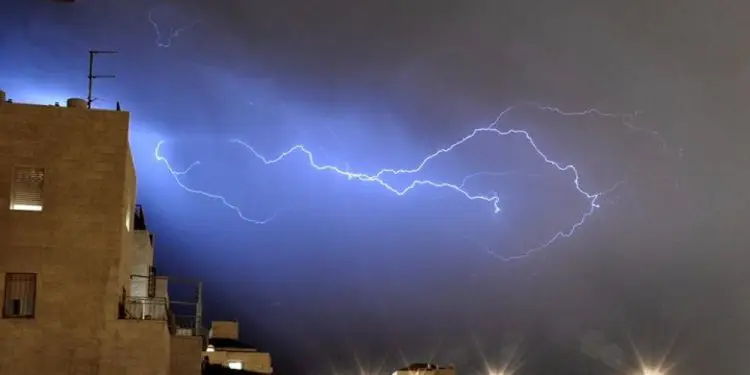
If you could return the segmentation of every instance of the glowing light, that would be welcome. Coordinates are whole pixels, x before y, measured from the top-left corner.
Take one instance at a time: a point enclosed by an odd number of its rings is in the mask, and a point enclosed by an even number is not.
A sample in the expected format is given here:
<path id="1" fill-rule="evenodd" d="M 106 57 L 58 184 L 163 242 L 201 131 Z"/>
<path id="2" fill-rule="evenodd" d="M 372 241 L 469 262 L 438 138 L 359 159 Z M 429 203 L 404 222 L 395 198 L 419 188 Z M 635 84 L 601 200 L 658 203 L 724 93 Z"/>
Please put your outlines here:
<path id="1" fill-rule="evenodd" d="M 571 183 L 575 190 L 588 201 L 588 206 L 578 218 L 566 228 L 557 232 L 539 245 L 515 256 L 505 257 L 491 253 L 504 261 L 524 258 L 551 245 L 557 240 L 572 236 L 600 206 L 598 201 L 601 197 L 622 185 L 626 181 L 619 181 L 607 190 L 596 192 L 589 191 L 582 186 L 579 170 L 573 164 L 566 164 L 553 160 L 541 149 L 528 131 L 521 129 L 500 130 L 496 128 L 504 116 L 520 106 L 506 108 L 489 126 L 474 129 L 467 135 L 447 147 L 439 149 L 425 157 L 414 167 L 397 169 L 385 168 L 373 174 L 350 171 L 348 167 L 344 169 L 334 165 L 322 164 L 317 161 L 313 152 L 302 144 L 294 145 L 274 158 L 269 158 L 256 151 L 253 147 L 238 139 L 232 139 L 231 143 L 242 146 L 254 157 L 266 165 L 276 164 L 295 154 L 303 155 L 310 167 L 318 171 L 336 174 L 351 180 L 375 184 L 398 196 L 405 196 L 419 187 L 427 187 L 452 191 L 470 201 L 483 202 L 490 205 L 491 210 L 495 213 L 501 212 L 498 194 L 475 194 L 465 188 L 468 179 L 483 174 L 497 174 L 492 172 L 479 172 L 468 176 L 459 184 L 443 181 L 435 181 L 427 179 L 413 179 L 406 187 L 398 188 L 386 182 L 387 176 L 406 175 L 413 175 L 423 171 L 424 167 L 441 155 L 449 153 L 475 137 L 484 136 L 504 137 L 509 136 L 519 137 L 525 140 L 542 161 L 559 172 L 570 174 Z M 186 191 L 221 201 L 224 205 L 233 210 L 244 220 L 256 224 L 266 224 L 276 215 L 261 220 L 251 219 L 244 215 L 238 207 L 229 203 L 223 196 L 189 188 L 180 181 L 180 177 L 201 163 L 197 161 L 193 163 L 185 170 L 180 172 L 173 169 L 168 160 L 159 154 L 163 141 L 156 144 L 155 155 L 157 160 L 164 162 L 176 182 Z M 523 105 L 564 116 L 596 116 L 614 118 L 620 118 L 629 129 L 636 131 L 646 131 L 657 137 L 665 148 L 666 144 L 657 132 L 633 126 L 630 121 L 636 114 L 626 115 L 608 113 L 595 109 L 577 112 L 566 112 L 554 107 L 539 105 L 532 102 Z"/>
<path id="2" fill-rule="evenodd" d="M 12 204 L 10 208 L 11 210 L 20 211 L 29 211 L 38 212 L 43 210 L 43 206 L 42 205 L 22 204 Z"/>
<path id="3" fill-rule="evenodd" d="M 226 364 L 229 369 L 236 370 L 242 370 L 243 368 L 243 363 L 240 361 L 230 361 Z"/>
<path id="4" fill-rule="evenodd" d="M 640 375 L 666 375 L 666 373 L 661 371 L 662 370 L 654 369 L 643 369 Z"/>
<path id="5" fill-rule="evenodd" d="M 511 375 L 515 374 L 518 369 L 520 368 L 520 364 L 516 364 L 516 366 L 511 367 L 509 363 L 508 365 L 502 366 L 499 368 L 486 370 L 486 374 L 489 375 Z"/>
<path id="6" fill-rule="evenodd" d="M 124 220 L 125 228 L 126 226 L 126 231 L 130 232 L 131 228 L 131 224 L 132 218 L 131 210 L 130 206 L 128 206 Z"/>

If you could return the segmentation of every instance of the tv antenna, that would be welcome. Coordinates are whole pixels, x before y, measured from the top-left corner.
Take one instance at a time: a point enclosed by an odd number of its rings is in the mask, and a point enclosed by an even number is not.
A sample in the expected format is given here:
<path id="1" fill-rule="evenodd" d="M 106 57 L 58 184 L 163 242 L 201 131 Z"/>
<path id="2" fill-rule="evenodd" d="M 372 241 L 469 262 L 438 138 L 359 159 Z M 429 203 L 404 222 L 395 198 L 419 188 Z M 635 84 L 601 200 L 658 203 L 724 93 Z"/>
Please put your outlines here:
<path id="1" fill-rule="evenodd" d="M 115 75 L 94 75 L 94 61 L 96 56 L 100 54 L 116 54 L 118 51 L 104 50 L 89 50 L 88 86 L 87 105 L 90 110 L 93 101 L 97 99 L 93 97 L 93 83 L 95 79 L 104 78 L 115 78 Z"/>

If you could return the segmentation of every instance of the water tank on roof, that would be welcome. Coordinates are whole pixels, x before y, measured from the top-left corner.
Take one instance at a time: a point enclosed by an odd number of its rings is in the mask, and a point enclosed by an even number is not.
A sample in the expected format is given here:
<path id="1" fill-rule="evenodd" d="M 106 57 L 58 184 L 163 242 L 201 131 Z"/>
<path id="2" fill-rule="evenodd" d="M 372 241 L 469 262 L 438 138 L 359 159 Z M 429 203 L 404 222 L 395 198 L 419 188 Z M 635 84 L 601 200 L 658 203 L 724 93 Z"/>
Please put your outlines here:
<path id="1" fill-rule="evenodd" d="M 67 100 L 67 107 L 72 108 L 86 108 L 88 107 L 87 102 L 83 99 L 75 98 L 71 98 Z"/>

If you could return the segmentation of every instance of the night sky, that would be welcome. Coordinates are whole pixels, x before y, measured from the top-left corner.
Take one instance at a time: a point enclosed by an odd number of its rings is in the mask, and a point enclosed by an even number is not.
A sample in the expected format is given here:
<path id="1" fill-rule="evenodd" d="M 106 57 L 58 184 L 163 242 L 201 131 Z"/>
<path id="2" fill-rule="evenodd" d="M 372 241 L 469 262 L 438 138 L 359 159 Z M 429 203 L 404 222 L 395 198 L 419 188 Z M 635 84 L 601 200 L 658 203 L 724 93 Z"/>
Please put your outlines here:
<path id="1" fill-rule="evenodd" d="M 272 352 L 279 374 L 338 374 L 388 372 L 406 362 L 456 363 L 461 374 L 483 373 L 484 358 L 493 369 L 510 362 L 524 374 L 601 374 L 596 366 L 637 368 L 637 351 L 650 364 L 665 356 L 676 374 L 746 374 L 750 365 L 750 280 L 747 231 L 750 97 L 750 6 L 741 1 L 553 0 L 526 1 L 298 0 L 149 1 L 77 0 L 75 4 L 38 0 L 6 2 L 0 9 L 0 88 L 16 101 L 47 103 L 85 96 L 88 49 L 120 51 L 97 59 L 96 74 L 117 74 L 117 78 L 95 82 L 96 107 L 113 108 L 118 100 L 132 114 L 131 142 L 138 172 L 139 197 L 156 238 L 158 272 L 204 280 L 207 319 L 240 319 L 242 339 Z M 299 143 L 312 153 L 316 163 L 372 175 L 384 168 L 415 168 L 428 155 L 485 126 L 512 105 L 520 105 L 497 124 L 497 130 L 526 129 L 548 158 L 578 170 L 581 188 L 590 193 L 616 188 L 596 200 L 600 206 L 574 234 L 522 259 L 505 261 L 544 244 L 559 231 L 568 232 L 589 208 L 590 201 L 575 189 L 573 170 L 559 171 L 539 157 L 524 136 L 481 134 L 430 161 L 418 174 L 387 176 L 389 185 L 402 189 L 419 179 L 462 185 L 470 194 L 496 198 L 503 211 L 494 214 L 491 202 L 469 199 L 453 189 L 420 185 L 402 197 L 380 186 L 311 167 L 305 154 L 298 152 L 268 166 L 232 139 L 240 139 L 271 160 Z M 247 219 L 272 221 L 254 225 L 217 199 L 183 189 L 153 152 L 161 140 L 160 152 L 177 172 L 201 161 L 178 180 L 188 188 L 224 198 Z M 531 101 L 572 113 L 596 108 L 609 115 L 567 115 L 537 108 Z"/>

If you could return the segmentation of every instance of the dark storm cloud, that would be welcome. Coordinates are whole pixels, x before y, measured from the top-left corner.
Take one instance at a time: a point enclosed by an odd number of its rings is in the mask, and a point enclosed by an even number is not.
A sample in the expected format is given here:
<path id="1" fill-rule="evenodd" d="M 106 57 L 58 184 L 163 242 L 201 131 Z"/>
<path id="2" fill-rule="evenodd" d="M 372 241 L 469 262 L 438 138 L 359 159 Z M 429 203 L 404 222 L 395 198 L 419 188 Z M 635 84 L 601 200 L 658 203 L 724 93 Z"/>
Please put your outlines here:
<path id="1" fill-rule="evenodd" d="M 101 73 L 117 72 L 117 80 L 96 83 L 103 107 L 120 100 L 133 114 L 141 196 L 157 233 L 160 269 L 204 278 L 208 286 L 209 318 L 240 318 L 246 340 L 273 350 L 281 370 L 299 366 L 307 373 L 354 368 L 354 353 L 374 365 L 384 358 L 389 368 L 397 365 L 400 350 L 413 362 L 432 356 L 465 369 L 481 367 L 480 348 L 497 362 L 503 347 L 517 345 L 529 368 L 546 371 L 565 362 L 572 373 L 602 364 L 581 352 L 582 340 L 594 330 L 615 344 L 598 346 L 611 360 L 618 346 L 632 365 L 631 340 L 652 358 L 673 345 L 674 358 L 682 360 L 679 374 L 744 373 L 748 364 L 742 347 L 748 345 L 747 264 L 747 132 L 749 6 L 740 1 L 329 1 L 117 2 L 80 0 L 75 4 L 45 3 L 15 4 L 1 14 L 5 31 L 0 36 L 0 86 L 14 96 L 84 95 L 86 49 L 120 49 L 117 58 L 101 60 Z M 534 100 L 574 110 L 596 107 L 613 112 L 641 111 L 634 124 L 657 130 L 668 143 L 667 150 L 651 135 L 629 131 L 617 121 L 581 121 L 521 113 L 509 125 L 528 125 L 545 149 L 567 162 L 582 165 L 582 183 L 593 190 L 604 190 L 625 175 L 629 183 L 603 200 L 603 208 L 574 236 L 527 260 L 514 263 L 497 262 L 484 251 L 511 251 L 515 241 L 539 239 L 512 217 L 492 219 L 454 199 L 428 191 L 395 201 L 378 190 L 312 172 L 298 159 L 275 169 L 262 168 L 223 142 L 237 135 L 272 155 L 297 142 L 318 143 L 335 163 L 344 160 L 363 170 L 413 164 L 422 155 L 495 118 L 507 105 Z M 199 158 L 206 164 L 185 179 L 193 186 L 226 195 L 260 216 L 275 207 L 304 204 L 304 209 L 292 210 L 275 225 L 256 227 L 242 221 L 216 202 L 181 193 L 162 166 L 153 162 L 152 147 L 159 138 L 169 139 L 164 151 L 182 168 Z M 482 161 L 468 156 L 466 160 L 444 160 L 435 173 L 459 173 Z M 564 216 L 580 210 L 569 193 L 547 213 Z M 489 142 L 478 153 L 506 150 Z M 181 27 L 168 48 L 158 47 Z M 159 36 L 148 18 L 149 11 L 159 27 Z M 564 194 L 551 183 L 542 187 Z M 520 189 L 504 191 L 518 198 Z"/>

